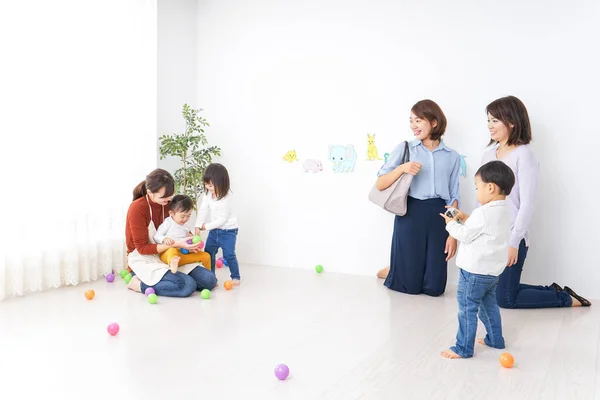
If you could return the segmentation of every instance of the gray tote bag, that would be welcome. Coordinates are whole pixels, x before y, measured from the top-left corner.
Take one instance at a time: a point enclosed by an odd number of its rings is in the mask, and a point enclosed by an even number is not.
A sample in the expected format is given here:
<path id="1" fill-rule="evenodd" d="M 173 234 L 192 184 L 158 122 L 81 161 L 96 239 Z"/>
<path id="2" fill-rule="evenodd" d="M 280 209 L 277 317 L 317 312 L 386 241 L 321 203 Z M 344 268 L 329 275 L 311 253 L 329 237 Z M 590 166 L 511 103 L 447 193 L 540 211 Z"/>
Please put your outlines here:
<path id="1" fill-rule="evenodd" d="M 413 177 L 411 174 L 404 174 L 399 178 L 388 188 L 382 191 L 377 189 L 376 185 L 373 186 L 369 195 L 369 200 L 391 213 L 400 216 L 404 216 L 407 211 L 407 201 L 408 193 Z M 404 153 L 401 164 L 403 164 L 410 161 L 408 142 L 405 142 Z"/>

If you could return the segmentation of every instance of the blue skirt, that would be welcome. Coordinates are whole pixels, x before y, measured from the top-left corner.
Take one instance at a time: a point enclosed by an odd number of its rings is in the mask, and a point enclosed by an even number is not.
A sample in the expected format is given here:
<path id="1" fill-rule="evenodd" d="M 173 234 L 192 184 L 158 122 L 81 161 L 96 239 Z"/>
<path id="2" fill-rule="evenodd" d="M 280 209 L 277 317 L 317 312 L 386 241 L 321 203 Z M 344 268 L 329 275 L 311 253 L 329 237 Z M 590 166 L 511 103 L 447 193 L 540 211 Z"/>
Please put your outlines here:
<path id="1" fill-rule="evenodd" d="M 426 294 L 432 296 L 438 296 L 444 293 L 447 281 L 447 266 L 445 250 L 448 233 L 445 228 L 445 221 L 439 214 L 445 212 L 446 202 L 440 199 L 419 200 L 408 196 L 407 205 L 407 213 L 401 217 L 396 215 L 395 219 L 391 250 L 390 270 L 384 285 L 390 289 L 409 294 Z"/>

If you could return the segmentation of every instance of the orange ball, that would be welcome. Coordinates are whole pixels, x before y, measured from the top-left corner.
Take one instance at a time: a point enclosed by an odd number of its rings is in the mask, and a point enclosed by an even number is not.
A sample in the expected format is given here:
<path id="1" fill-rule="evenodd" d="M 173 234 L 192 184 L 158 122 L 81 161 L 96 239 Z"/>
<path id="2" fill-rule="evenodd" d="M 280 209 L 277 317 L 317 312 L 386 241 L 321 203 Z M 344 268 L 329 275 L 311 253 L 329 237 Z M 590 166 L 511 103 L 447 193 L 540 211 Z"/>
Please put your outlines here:
<path id="1" fill-rule="evenodd" d="M 95 297 L 95 291 L 90 289 L 85 292 L 85 295 L 86 299 L 91 300 Z"/>
<path id="2" fill-rule="evenodd" d="M 514 364 L 514 360 L 513 356 L 509 353 L 502 353 L 500 357 L 500 361 L 501 365 L 505 368 L 512 368 Z"/>
<path id="3" fill-rule="evenodd" d="M 232 281 L 228 280 L 224 282 L 224 288 L 227 290 L 231 290 L 233 286 L 232 283 Z"/>

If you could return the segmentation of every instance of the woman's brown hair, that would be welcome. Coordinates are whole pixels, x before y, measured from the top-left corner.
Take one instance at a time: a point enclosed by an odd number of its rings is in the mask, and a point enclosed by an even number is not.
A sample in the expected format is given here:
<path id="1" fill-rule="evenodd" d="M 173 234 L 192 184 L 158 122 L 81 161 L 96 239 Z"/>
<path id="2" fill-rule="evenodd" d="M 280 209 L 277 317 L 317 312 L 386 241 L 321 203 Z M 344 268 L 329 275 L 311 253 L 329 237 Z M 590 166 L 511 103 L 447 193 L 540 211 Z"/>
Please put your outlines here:
<path id="1" fill-rule="evenodd" d="M 164 187 L 165 191 L 163 197 L 169 197 L 173 195 L 174 191 L 174 180 L 171 174 L 167 171 L 163 169 L 156 169 L 147 175 L 145 180 L 139 183 L 133 190 L 133 201 L 134 201 L 146 195 L 148 190 L 152 193 L 155 193 Z"/>
<path id="2" fill-rule="evenodd" d="M 499 120 L 508 128 L 510 132 L 507 144 L 508 146 L 529 144 L 532 139 L 531 126 L 527 110 L 525 106 L 521 100 L 513 96 L 508 96 L 495 100 L 486 107 L 486 113 Z M 495 144 L 495 140 L 490 140 L 489 145 Z"/>
<path id="3" fill-rule="evenodd" d="M 440 140 L 444 134 L 447 126 L 447 121 L 445 116 L 438 104 L 431 100 L 427 99 L 418 102 L 412 107 L 411 112 L 417 116 L 418 118 L 427 120 L 432 126 L 430 137 L 433 140 Z M 435 121 L 437 126 L 433 126 Z"/>
<path id="4" fill-rule="evenodd" d="M 203 176 L 203 183 L 207 184 L 211 184 L 214 186 L 215 194 L 218 200 L 220 200 L 228 194 L 230 190 L 230 181 L 228 172 L 226 168 L 222 165 L 218 163 L 211 163 L 206 169 Z"/>

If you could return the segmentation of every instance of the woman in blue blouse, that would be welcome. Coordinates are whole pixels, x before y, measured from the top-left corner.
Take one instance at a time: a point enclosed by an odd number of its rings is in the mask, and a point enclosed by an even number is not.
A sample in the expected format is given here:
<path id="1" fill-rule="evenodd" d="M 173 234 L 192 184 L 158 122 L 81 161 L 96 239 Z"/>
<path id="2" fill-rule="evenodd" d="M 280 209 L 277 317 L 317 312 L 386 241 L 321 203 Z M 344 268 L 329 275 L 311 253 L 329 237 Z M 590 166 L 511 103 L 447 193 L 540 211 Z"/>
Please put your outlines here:
<path id="1" fill-rule="evenodd" d="M 408 195 L 406 215 L 395 217 L 390 266 L 380 271 L 377 276 L 385 279 L 385 286 L 393 290 L 410 294 L 418 294 L 422 293 L 432 296 L 438 296 L 444 293 L 447 279 L 447 263 L 455 254 L 457 245 L 456 240 L 448 235 L 444 221 L 438 214 L 445 212 L 445 206 L 458 207 L 459 197 L 459 183 L 460 157 L 458 153 L 446 146 L 442 140 L 447 122 L 441 108 L 432 100 L 421 100 L 411 108 L 410 126 L 416 138 L 408 144 L 410 161 L 404 164 L 400 164 L 404 154 L 405 143 L 398 145 L 378 173 L 377 188 L 383 191 L 404 174 L 414 175 Z"/>

